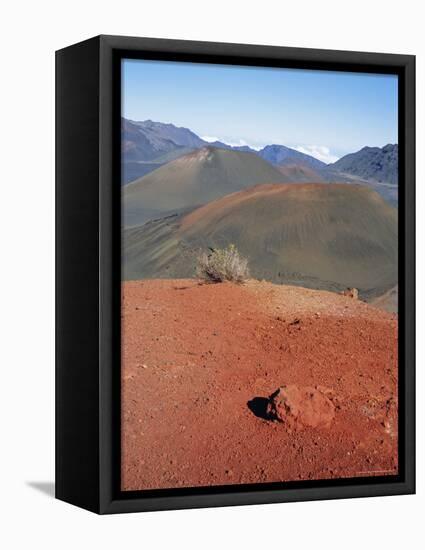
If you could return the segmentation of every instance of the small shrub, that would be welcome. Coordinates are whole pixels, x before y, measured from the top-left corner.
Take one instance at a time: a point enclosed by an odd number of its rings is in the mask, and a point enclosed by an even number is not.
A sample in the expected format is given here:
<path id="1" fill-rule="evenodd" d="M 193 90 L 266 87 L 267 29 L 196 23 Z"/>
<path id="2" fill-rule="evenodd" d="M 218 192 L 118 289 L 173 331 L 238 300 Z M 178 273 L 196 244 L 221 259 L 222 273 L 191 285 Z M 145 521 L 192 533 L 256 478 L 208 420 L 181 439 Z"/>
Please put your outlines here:
<path id="1" fill-rule="evenodd" d="M 243 283 L 249 276 L 248 263 L 247 259 L 241 256 L 234 245 L 230 244 L 226 249 L 209 249 L 212 251 L 209 254 L 203 253 L 198 257 L 196 274 L 199 278 L 208 282 L 218 282 L 229 281 L 237 283 Z"/>

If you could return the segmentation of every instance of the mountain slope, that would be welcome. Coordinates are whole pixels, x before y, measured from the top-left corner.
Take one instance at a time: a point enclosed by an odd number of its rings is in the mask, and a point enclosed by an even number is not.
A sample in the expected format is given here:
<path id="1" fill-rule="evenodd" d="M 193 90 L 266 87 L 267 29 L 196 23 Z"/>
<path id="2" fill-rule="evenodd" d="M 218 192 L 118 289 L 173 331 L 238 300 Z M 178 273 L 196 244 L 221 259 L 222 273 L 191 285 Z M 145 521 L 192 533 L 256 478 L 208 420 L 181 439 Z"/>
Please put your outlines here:
<path id="1" fill-rule="evenodd" d="M 121 125 L 121 142 L 122 158 L 124 162 L 131 161 L 154 161 L 158 156 L 180 149 L 184 150 L 184 147 L 178 145 L 172 140 L 164 138 L 160 138 L 150 135 L 144 131 L 138 124 L 122 118 Z"/>
<path id="2" fill-rule="evenodd" d="M 294 182 L 295 183 L 302 183 L 315 182 L 317 183 L 325 181 L 321 174 L 306 166 L 302 164 L 288 164 L 281 166 L 277 166 L 278 170 L 282 174 L 283 178 L 283 182 L 288 183 Z"/>
<path id="3" fill-rule="evenodd" d="M 188 149 L 192 149 L 198 147 L 202 147 L 205 142 L 187 128 L 179 128 L 171 124 L 166 124 L 149 121 L 136 122 L 122 118 L 121 134 L 123 158 L 124 162 L 129 161 L 153 161 L 164 155 L 175 152 L 176 156 L 187 153 Z"/>
<path id="4" fill-rule="evenodd" d="M 327 165 L 321 161 L 311 156 L 282 145 L 275 145 L 268 145 L 258 152 L 258 155 L 272 164 L 282 166 L 288 164 L 299 163 L 313 169 L 319 170 L 322 168 L 326 168 Z"/>
<path id="5" fill-rule="evenodd" d="M 189 129 L 182 127 L 177 127 L 173 124 L 156 122 L 151 120 L 145 120 L 147 121 L 135 122 L 135 123 L 145 134 L 151 141 L 160 140 L 170 140 L 179 146 L 190 148 L 194 148 L 203 146 L 205 142 L 202 139 Z"/>
<path id="6" fill-rule="evenodd" d="M 329 168 L 340 172 L 352 174 L 370 180 L 397 185 L 398 181 L 398 144 L 388 144 L 382 148 L 376 147 L 363 147 L 360 151 L 344 156 L 336 162 L 329 165 Z"/>
<path id="7" fill-rule="evenodd" d="M 283 178 L 278 170 L 254 154 L 221 149 L 208 146 L 172 161 L 123 188 L 123 199 L 124 225 L 135 225 L 165 214 L 196 207 L 223 196 L 259 183 L 274 183 L 281 182 Z"/>
<path id="8" fill-rule="evenodd" d="M 253 277 L 279 283 L 288 283 L 312 288 L 339 291 L 347 287 L 357 287 L 363 297 L 371 298 L 382 294 L 397 283 L 397 214 L 377 193 L 363 186 L 339 184 L 316 184 L 282 185 L 261 185 L 218 199 L 184 216 L 174 216 L 127 230 L 124 236 L 123 274 L 126 279 L 183 277 L 194 277 L 197 254 L 209 247 L 223 247 L 233 242 L 243 255 L 247 257 Z"/>

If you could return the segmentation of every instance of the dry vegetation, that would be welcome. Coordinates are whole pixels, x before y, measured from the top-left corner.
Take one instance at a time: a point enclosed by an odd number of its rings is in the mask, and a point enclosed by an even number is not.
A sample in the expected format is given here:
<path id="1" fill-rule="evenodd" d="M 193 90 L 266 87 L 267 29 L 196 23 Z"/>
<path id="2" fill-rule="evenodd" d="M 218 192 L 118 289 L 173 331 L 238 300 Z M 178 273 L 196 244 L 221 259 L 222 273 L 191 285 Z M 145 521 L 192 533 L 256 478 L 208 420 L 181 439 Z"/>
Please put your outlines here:
<path id="1" fill-rule="evenodd" d="M 235 245 L 231 244 L 227 248 L 221 249 L 211 249 L 210 254 L 202 253 L 198 258 L 196 274 L 202 280 L 215 283 L 219 282 L 228 281 L 238 283 L 242 283 L 248 279 L 249 275 L 248 264 L 248 260 L 241 256 Z"/>

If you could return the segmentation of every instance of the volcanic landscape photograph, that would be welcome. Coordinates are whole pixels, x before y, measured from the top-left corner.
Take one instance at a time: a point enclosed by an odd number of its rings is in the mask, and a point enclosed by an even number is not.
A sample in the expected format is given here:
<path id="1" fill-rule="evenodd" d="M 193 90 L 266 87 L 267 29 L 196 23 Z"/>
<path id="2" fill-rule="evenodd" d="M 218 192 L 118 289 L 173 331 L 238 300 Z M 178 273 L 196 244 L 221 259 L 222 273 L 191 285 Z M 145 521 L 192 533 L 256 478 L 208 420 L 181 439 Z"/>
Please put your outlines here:
<path id="1" fill-rule="evenodd" d="M 130 491 L 391 476 L 398 475 L 398 79 L 391 75 L 127 59 L 122 62 L 121 97 L 121 490 Z"/>

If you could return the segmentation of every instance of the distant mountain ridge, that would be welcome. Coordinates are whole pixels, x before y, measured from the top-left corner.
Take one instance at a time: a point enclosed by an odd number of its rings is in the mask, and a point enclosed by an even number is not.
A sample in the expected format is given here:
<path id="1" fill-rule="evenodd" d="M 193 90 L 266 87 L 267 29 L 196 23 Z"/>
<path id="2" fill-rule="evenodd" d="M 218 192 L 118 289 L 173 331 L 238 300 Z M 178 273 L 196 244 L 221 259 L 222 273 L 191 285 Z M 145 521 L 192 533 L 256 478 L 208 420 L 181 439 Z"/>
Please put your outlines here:
<path id="1" fill-rule="evenodd" d="M 339 172 L 348 173 L 369 180 L 396 185 L 398 182 L 398 144 L 388 144 L 382 148 L 376 147 L 365 147 L 358 151 L 347 155 L 332 164 L 327 166 L 331 169 Z"/>
<path id="2" fill-rule="evenodd" d="M 192 147 L 194 148 L 203 146 L 205 142 L 193 132 L 187 128 L 181 127 L 177 127 L 170 123 L 162 123 L 149 120 L 139 122 L 133 122 L 137 127 L 144 130 L 148 137 L 160 140 L 164 139 L 173 141 L 176 145 L 186 147 Z"/>
<path id="3" fill-rule="evenodd" d="M 272 164 L 282 166 L 289 164 L 299 163 L 313 169 L 319 169 L 326 168 L 327 165 L 323 162 L 311 156 L 306 154 L 282 145 L 273 144 L 265 146 L 262 150 L 258 151 L 258 155 Z"/>
<path id="4" fill-rule="evenodd" d="M 122 184 L 124 185 L 148 174 L 166 164 L 201 148 L 211 146 L 223 150 L 253 153 L 282 172 L 287 177 L 286 181 L 300 182 L 305 181 L 321 181 L 354 183 L 359 180 L 374 185 L 389 184 L 388 188 L 379 187 L 375 189 L 393 204 L 397 204 L 398 162 L 398 144 L 389 144 L 384 147 L 365 147 L 358 151 L 347 155 L 332 164 L 326 164 L 312 156 L 283 145 L 276 144 L 268 145 L 258 151 L 246 145 L 240 146 L 232 146 L 220 141 L 210 142 L 203 139 L 191 130 L 187 128 L 150 120 L 134 121 L 122 118 Z M 309 180 L 309 169 L 312 177 L 316 175 L 313 180 Z"/>
<path id="5" fill-rule="evenodd" d="M 135 121 L 122 118 L 121 128 L 122 136 L 122 151 L 124 164 L 131 163 L 131 169 L 123 170 L 123 183 L 129 183 L 137 172 L 142 176 L 161 165 L 202 147 L 209 146 L 229 150 L 254 153 L 273 165 L 278 166 L 300 163 L 315 170 L 325 168 L 326 164 L 311 156 L 282 145 L 269 145 L 258 151 L 246 145 L 238 146 L 232 146 L 220 141 L 210 142 L 202 139 L 188 128 L 178 127 L 169 123 L 156 122 L 151 120 Z"/>
<path id="6" fill-rule="evenodd" d="M 123 149 L 125 160 L 153 161 L 174 149 L 177 153 L 180 149 L 185 154 L 190 149 L 195 149 L 210 145 L 218 148 L 255 153 L 272 164 L 279 165 L 291 164 L 297 162 L 301 162 L 306 166 L 313 168 L 324 168 L 326 164 L 313 157 L 283 145 L 268 145 L 258 151 L 246 145 L 238 146 L 233 146 L 220 141 L 210 142 L 202 139 L 188 128 L 178 127 L 170 123 L 155 122 L 151 120 L 141 121 L 135 121 L 122 118 L 122 140 L 125 145 Z M 134 159 L 136 150 L 139 158 Z"/>
<path id="7" fill-rule="evenodd" d="M 124 162 L 132 161 L 137 162 L 155 161 L 162 156 L 172 153 L 184 154 L 195 148 L 201 147 L 205 144 L 199 137 L 188 129 L 184 128 L 178 128 L 170 124 L 157 123 L 149 120 L 141 122 L 132 121 L 122 118 L 121 123 L 122 149 L 123 158 Z"/>

